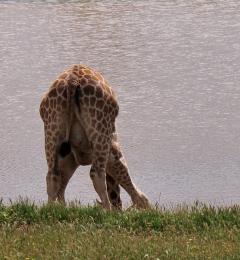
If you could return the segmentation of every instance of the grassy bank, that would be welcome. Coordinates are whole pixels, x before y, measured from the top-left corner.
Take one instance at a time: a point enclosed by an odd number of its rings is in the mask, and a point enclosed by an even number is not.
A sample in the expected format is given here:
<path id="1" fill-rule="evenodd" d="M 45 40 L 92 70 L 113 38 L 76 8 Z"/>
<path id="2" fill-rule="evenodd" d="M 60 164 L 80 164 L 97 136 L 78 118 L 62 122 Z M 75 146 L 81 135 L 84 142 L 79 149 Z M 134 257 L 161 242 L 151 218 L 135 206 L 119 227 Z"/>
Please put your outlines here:
<path id="1" fill-rule="evenodd" d="M 144 259 L 240 259 L 240 206 L 225 208 L 215 208 L 204 205 L 198 205 L 189 208 L 185 207 L 174 210 L 163 210 L 140 211 L 134 210 L 122 212 L 106 212 L 97 207 L 80 207 L 76 205 L 70 205 L 66 207 L 59 205 L 51 205 L 37 206 L 30 203 L 21 202 L 6 206 L 0 203 L 0 259 Z"/>

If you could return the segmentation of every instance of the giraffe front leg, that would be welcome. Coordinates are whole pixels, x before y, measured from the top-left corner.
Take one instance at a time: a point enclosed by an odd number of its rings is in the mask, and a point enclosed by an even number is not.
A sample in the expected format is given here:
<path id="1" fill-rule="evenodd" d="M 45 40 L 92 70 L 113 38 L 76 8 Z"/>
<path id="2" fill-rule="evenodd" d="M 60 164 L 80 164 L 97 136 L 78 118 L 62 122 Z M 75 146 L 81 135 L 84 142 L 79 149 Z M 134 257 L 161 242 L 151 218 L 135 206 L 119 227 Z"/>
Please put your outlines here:
<path id="1" fill-rule="evenodd" d="M 134 183 L 133 183 L 129 174 L 128 168 L 119 146 L 118 145 L 118 144 L 114 142 L 111 149 L 110 158 L 111 163 L 110 164 L 111 169 L 111 173 L 113 177 L 127 192 L 130 196 L 132 200 L 134 206 L 138 207 L 136 208 L 141 208 L 146 209 L 151 207 L 148 199 L 144 193 L 139 190 L 138 189 Z"/>
<path id="2" fill-rule="evenodd" d="M 112 205 L 114 209 L 121 210 L 122 208 L 122 202 L 120 196 L 120 187 L 116 180 L 112 177 L 108 170 L 107 171 L 106 180 L 107 186 L 107 190 L 108 194 L 111 204 Z"/>

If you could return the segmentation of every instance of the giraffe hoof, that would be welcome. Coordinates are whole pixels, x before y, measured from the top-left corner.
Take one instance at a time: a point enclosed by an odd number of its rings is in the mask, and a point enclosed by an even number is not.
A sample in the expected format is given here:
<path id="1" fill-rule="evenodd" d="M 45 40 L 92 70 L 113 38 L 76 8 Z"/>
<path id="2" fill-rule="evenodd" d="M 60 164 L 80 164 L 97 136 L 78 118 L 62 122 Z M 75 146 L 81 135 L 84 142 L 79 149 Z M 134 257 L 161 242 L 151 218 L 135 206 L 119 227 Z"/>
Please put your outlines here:
<path id="1" fill-rule="evenodd" d="M 140 193 L 138 197 L 134 200 L 133 207 L 140 209 L 150 209 L 151 207 L 151 205 L 147 197 L 142 193 Z"/>
<path id="2" fill-rule="evenodd" d="M 95 205 L 102 206 L 103 206 L 102 202 L 100 202 L 97 198 L 95 204 Z"/>
<path id="3" fill-rule="evenodd" d="M 111 204 L 107 203 L 104 204 L 106 205 L 102 204 L 104 203 L 102 202 L 97 199 L 96 200 L 95 206 L 96 205 L 102 207 L 103 209 L 111 211 L 110 210 L 112 209 Z"/>

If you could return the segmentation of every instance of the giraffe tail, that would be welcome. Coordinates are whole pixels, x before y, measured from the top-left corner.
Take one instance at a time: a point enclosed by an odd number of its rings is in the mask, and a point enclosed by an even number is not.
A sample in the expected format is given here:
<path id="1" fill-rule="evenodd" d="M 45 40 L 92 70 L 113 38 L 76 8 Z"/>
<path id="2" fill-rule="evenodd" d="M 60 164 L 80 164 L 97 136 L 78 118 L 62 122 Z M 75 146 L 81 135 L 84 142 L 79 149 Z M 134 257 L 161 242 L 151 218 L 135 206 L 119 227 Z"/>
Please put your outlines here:
<path id="1" fill-rule="evenodd" d="M 78 86 L 71 85 L 67 86 L 67 112 L 66 110 L 67 116 L 66 129 L 65 142 L 63 142 L 69 146 L 71 146 L 70 141 L 69 143 L 72 125 L 74 116 L 78 119 L 79 122 L 81 122 L 80 115 L 80 106 L 81 90 L 79 87 L 79 86 Z"/>
<path id="2" fill-rule="evenodd" d="M 61 144 L 58 151 L 61 157 L 63 158 L 71 152 L 71 148 L 70 137 L 71 127 L 73 119 L 73 115 L 72 113 L 73 109 L 72 98 L 71 92 L 69 86 L 66 86 L 67 94 L 67 101 L 66 116 L 67 114 L 66 126 L 65 139 Z"/>
<path id="3" fill-rule="evenodd" d="M 81 124 L 82 119 L 81 121 L 80 109 L 81 111 L 80 107 L 82 94 L 82 90 L 81 90 L 80 86 L 76 86 L 74 94 L 74 97 L 71 103 L 72 105 L 72 111 L 74 111 L 74 113 L 79 123 Z"/>

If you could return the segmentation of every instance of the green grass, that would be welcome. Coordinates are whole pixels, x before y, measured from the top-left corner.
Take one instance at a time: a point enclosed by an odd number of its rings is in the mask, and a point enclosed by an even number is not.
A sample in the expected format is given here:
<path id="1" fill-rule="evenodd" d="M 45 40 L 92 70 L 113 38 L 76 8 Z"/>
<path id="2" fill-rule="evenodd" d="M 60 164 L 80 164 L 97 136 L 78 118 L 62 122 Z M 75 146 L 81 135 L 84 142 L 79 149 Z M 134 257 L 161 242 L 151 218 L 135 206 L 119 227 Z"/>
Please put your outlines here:
<path id="1" fill-rule="evenodd" d="M 199 203 L 192 207 L 184 207 L 173 210 L 157 209 L 145 211 L 131 210 L 123 212 L 107 212 L 97 207 L 81 207 L 74 203 L 65 207 L 61 205 L 48 205 L 38 206 L 29 202 L 20 201 L 7 206 L 0 204 L 0 259 L 158 259 L 240 259 L 240 206 L 218 208 L 204 205 Z"/>

